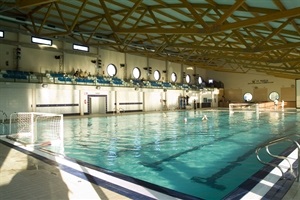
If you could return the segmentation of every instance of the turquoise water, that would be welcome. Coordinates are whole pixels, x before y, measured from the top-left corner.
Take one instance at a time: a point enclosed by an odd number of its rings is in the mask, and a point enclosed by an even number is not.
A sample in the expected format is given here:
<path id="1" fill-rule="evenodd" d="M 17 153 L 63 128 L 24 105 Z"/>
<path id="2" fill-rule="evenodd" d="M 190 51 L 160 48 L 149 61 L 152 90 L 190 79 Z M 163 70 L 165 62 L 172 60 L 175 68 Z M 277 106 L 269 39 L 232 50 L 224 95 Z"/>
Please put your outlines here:
<path id="1" fill-rule="evenodd" d="M 64 119 L 65 143 L 65 155 L 107 169 L 181 192 L 205 199 L 220 199 L 226 195 L 259 170 L 262 166 L 257 160 L 254 153 L 257 145 L 271 138 L 292 134 L 299 128 L 299 115 L 295 113 L 270 112 L 257 114 L 253 112 L 237 112 L 230 114 L 226 111 L 181 111 L 177 112 L 119 115 L 103 117 L 72 119 Z M 204 114 L 208 116 L 208 121 L 200 120 Z"/>

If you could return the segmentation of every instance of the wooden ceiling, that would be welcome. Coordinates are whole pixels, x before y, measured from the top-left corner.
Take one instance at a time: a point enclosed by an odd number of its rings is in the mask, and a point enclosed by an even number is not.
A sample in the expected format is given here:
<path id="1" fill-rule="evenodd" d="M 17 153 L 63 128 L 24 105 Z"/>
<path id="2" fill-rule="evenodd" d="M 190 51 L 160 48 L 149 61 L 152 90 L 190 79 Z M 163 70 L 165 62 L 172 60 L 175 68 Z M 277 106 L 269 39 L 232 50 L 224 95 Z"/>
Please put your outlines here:
<path id="1" fill-rule="evenodd" d="M 247 73 L 255 71 L 275 76 L 294 79 L 300 77 L 300 0 L 294 0 L 169 0 L 0 0 L 0 29 L 9 29 L 7 22 L 18 25 L 18 29 L 28 31 L 33 35 L 49 38 L 57 38 L 87 45 L 114 50 L 174 62 L 211 70 L 239 73 Z M 7 24 L 1 26 L 1 21 Z"/>

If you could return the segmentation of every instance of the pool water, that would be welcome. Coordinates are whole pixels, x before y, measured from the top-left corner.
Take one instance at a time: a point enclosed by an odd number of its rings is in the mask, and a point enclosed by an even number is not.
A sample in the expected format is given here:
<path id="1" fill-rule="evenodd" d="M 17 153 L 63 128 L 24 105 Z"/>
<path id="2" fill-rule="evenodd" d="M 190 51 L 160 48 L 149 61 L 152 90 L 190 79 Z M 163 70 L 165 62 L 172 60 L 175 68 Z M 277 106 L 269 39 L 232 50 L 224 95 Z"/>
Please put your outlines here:
<path id="1" fill-rule="evenodd" d="M 64 155 L 116 172 L 180 192 L 204 199 L 221 199 L 264 166 L 257 161 L 255 151 L 257 145 L 269 139 L 294 133 L 300 127 L 298 122 L 300 117 L 297 113 L 269 112 L 257 114 L 256 112 L 240 112 L 230 113 L 226 111 L 202 111 L 183 111 L 160 113 L 148 113 L 121 115 L 115 115 L 104 117 L 95 117 L 75 119 L 64 118 Z M 207 115 L 208 121 L 202 121 L 203 115 Z M 276 153 L 283 149 L 273 149 Z"/>

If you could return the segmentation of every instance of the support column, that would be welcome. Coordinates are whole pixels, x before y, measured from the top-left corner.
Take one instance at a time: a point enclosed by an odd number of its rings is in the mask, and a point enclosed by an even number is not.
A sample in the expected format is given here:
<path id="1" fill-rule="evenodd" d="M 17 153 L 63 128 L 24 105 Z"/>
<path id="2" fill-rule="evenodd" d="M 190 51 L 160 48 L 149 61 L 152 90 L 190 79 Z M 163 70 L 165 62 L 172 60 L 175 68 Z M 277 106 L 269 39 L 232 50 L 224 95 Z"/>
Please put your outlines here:
<path id="1" fill-rule="evenodd" d="M 142 93 L 143 100 L 142 98 L 143 102 L 143 110 L 145 113 L 146 109 L 146 101 L 145 103 L 146 95 L 144 90 Z"/>
<path id="2" fill-rule="evenodd" d="M 116 107 L 114 109 L 115 113 L 119 113 L 120 112 L 119 107 L 118 97 L 118 93 L 119 92 L 115 91 L 115 103 L 114 107 Z"/>
<path id="3" fill-rule="evenodd" d="M 80 94 L 79 99 L 79 111 L 80 115 L 84 115 L 84 107 L 87 106 L 87 101 L 89 101 L 85 98 L 87 98 L 87 95 L 85 95 L 85 92 L 81 90 L 80 89 L 79 96 Z"/>

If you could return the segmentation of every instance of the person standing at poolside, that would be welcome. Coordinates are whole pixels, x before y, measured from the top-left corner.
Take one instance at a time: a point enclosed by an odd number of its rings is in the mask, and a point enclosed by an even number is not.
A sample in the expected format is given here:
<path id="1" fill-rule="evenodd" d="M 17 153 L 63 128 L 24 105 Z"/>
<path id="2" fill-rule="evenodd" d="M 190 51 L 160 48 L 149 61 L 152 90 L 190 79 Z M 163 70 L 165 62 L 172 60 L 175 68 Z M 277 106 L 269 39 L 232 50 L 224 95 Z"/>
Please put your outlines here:
<path id="1" fill-rule="evenodd" d="M 274 109 L 277 110 L 278 103 L 278 99 L 275 99 L 274 102 Z"/>

